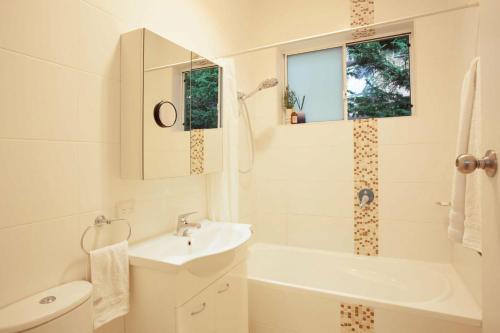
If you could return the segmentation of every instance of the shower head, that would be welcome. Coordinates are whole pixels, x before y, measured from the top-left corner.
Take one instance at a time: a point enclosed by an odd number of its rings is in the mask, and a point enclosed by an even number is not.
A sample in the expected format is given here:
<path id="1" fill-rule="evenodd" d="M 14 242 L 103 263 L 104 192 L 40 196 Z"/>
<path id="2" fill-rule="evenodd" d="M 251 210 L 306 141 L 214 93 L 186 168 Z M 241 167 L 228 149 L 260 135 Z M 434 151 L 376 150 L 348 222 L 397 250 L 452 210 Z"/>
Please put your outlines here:
<path id="1" fill-rule="evenodd" d="M 274 78 L 268 78 L 261 82 L 256 89 L 255 89 L 251 92 L 247 94 L 246 94 L 239 92 L 238 94 L 238 98 L 242 100 L 244 100 L 252 96 L 258 92 L 262 90 L 274 87 L 279 83 L 278 79 Z"/>
<path id="2" fill-rule="evenodd" d="M 274 78 L 270 78 L 261 82 L 259 86 L 259 90 L 261 90 L 274 87 L 278 84 L 278 79 Z"/>

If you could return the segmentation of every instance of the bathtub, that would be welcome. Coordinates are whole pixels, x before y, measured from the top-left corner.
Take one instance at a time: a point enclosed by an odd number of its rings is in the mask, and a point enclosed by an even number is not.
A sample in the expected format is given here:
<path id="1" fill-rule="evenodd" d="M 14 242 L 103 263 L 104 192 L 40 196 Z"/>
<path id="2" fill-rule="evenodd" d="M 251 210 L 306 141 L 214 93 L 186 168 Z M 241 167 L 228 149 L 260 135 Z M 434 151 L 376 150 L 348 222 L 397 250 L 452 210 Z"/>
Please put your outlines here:
<path id="1" fill-rule="evenodd" d="M 249 299 L 249 309 L 251 333 L 340 333 L 342 328 L 351 317 L 343 314 L 353 308 L 368 309 L 374 315 L 373 328 L 362 332 L 393 333 L 479 333 L 481 324 L 481 310 L 454 270 L 451 265 L 380 257 L 366 257 L 350 254 L 258 243 L 250 246 L 248 263 Z"/>

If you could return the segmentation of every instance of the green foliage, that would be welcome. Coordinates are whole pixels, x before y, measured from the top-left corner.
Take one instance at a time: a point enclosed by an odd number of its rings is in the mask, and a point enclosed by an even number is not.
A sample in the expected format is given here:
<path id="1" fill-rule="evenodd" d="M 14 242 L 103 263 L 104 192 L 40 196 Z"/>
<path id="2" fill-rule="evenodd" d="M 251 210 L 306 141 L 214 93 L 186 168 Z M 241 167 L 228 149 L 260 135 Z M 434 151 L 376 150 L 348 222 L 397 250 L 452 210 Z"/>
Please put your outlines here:
<path id="1" fill-rule="evenodd" d="M 294 106 L 296 102 L 296 93 L 287 86 L 286 87 L 283 98 L 283 104 L 285 109 L 292 109 Z"/>
<path id="2" fill-rule="evenodd" d="M 409 35 L 368 42 L 362 42 L 348 46 L 347 72 L 348 78 L 354 78 L 360 80 L 364 80 L 366 84 L 362 92 L 355 92 L 348 90 L 348 113 L 349 119 L 364 118 L 407 116 L 411 115 L 410 76 L 410 66 Z"/>
<path id="3" fill-rule="evenodd" d="M 197 129 L 218 128 L 219 80 L 219 68 L 216 66 L 197 69 L 193 69 L 192 71 L 185 73 L 185 102 L 186 108 L 184 126 L 184 130 Z"/>

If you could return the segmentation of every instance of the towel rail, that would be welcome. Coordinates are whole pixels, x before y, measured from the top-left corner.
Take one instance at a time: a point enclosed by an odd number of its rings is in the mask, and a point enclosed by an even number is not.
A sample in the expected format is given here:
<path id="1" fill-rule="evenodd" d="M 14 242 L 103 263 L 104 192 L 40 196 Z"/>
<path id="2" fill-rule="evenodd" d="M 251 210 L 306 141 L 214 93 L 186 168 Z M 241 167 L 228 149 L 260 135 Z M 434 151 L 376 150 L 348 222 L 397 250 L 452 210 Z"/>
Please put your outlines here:
<path id="1" fill-rule="evenodd" d="M 125 219 L 107 219 L 104 215 L 100 215 L 96 217 L 96 218 L 93 225 L 87 227 L 83 233 L 81 239 L 81 248 L 86 254 L 90 255 L 90 251 L 86 250 L 84 246 L 84 239 L 86 235 L 89 230 L 96 227 L 100 227 L 107 224 L 111 224 L 112 222 L 119 221 L 126 221 L 129 229 L 128 235 L 126 240 L 128 241 L 129 240 L 131 236 L 132 230 L 130 223 Z"/>

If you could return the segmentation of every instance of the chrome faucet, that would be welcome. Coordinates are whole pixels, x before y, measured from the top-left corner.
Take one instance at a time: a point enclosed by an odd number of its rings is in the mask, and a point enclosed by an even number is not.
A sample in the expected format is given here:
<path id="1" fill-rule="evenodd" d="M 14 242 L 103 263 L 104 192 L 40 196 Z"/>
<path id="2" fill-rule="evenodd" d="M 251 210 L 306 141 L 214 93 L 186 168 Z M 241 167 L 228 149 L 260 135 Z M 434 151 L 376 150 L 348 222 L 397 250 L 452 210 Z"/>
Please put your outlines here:
<path id="1" fill-rule="evenodd" d="M 189 236 L 190 231 L 193 227 L 197 229 L 201 228 L 201 224 L 199 223 L 189 223 L 188 221 L 188 217 L 192 215 L 198 213 L 196 212 L 190 212 L 188 213 L 182 214 L 178 216 L 177 222 L 176 233 L 177 236 L 185 237 Z"/>
<path id="2" fill-rule="evenodd" d="M 359 206 L 361 207 L 359 208 L 362 208 L 366 206 L 370 200 L 369 196 L 367 194 L 363 194 L 361 198 Z"/>
<path id="3" fill-rule="evenodd" d="M 369 204 L 374 200 L 374 194 L 372 190 L 368 188 L 365 188 L 358 192 L 359 203 L 360 201 L 359 206 L 361 208 L 363 208 Z"/>

